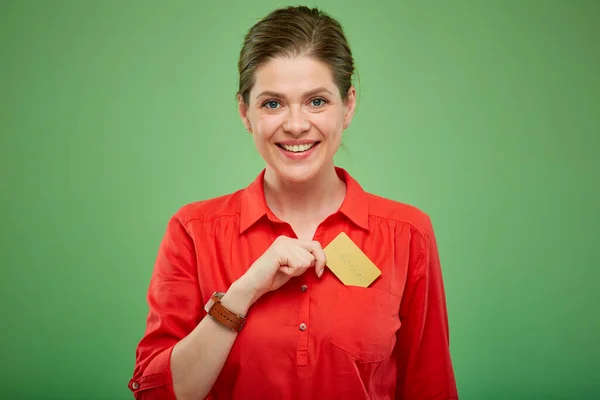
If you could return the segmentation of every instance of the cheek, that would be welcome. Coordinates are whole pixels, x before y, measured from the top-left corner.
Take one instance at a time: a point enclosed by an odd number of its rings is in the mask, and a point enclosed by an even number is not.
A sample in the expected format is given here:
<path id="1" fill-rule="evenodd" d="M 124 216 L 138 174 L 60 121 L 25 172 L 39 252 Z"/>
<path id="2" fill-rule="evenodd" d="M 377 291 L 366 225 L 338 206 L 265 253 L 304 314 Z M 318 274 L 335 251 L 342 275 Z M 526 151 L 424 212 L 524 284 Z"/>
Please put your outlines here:
<path id="1" fill-rule="evenodd" d="M 281 117 L 274 115 L 262 115 L 255 118 L 253 125 L 255 135 L 256 133 L 262 139 L 267 139 L 271 137 L 277 130 L 277 129 L 281 124 Z"/>
<path id="2" fill-rule="evenodd" d="M 343 119 L 339 117 L 338 113 L 330 112 L 322 112 L 324 113 L 315 114 L 313 120 L 313 125 L 325 136 L 329 139 L 334 139 L 338 136 L 342 137 L 341 136 L 343 125 Z"/>

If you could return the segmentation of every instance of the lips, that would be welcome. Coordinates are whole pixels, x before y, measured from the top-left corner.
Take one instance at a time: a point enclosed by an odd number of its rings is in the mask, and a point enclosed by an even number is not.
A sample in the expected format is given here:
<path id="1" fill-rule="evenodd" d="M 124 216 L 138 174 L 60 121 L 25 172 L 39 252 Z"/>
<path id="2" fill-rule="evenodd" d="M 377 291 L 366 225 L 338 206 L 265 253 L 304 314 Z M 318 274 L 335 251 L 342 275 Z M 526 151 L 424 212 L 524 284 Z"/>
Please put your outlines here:
<path id="1" fill-rule="evenodd" d="M 281 148 L 289 152 L 296 153 L 300 153 L 305 152 L 316 146 L 319 142 L 313 142 L 309 143 L 294 144 L 282 143 L 278 143 L 277 145 Z"/>

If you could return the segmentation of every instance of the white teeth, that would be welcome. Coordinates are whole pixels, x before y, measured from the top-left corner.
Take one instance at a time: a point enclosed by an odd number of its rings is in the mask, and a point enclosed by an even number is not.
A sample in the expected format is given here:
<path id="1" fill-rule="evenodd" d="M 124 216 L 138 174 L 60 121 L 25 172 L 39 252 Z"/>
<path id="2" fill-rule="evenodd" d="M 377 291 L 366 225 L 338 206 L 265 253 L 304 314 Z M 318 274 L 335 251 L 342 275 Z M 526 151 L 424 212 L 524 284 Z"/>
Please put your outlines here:
<path id="1" fill-rule="evenodd" d="M 292 152 L 303 152 L 308 150 L 313 147 L 316 143 L 315 141 L 315 143 L 298 145 L 280 145 L 286 150 Z"/>

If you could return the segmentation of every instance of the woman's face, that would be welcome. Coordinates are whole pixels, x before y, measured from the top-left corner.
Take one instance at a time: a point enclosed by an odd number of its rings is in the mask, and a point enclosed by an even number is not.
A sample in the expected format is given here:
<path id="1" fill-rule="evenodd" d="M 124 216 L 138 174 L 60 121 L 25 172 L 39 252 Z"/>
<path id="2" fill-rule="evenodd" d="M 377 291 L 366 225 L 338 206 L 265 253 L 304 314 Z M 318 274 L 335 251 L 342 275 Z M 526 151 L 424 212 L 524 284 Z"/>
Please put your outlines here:
<path id="1" fill-rule="evenodd" d="M 343 101 L 339 91 L 332 78 L 332 73 L 327 64 L 305 56 L 294 58 L 275 58 L 258 68 L 255 74 L 255 83 L 249 95 L 249 101 L 247 105 L 239 98 L 239 111 L 246 126 L 252 134 L 257 148 L 271 170 L 281 178 L 291 182 L 306 182 L 325 169 L 333 167 L 333 157 L 340 145 L 343 131 L 352 119 L 355 102 L 355 90 L 351 87 L 346 102 Z"/>

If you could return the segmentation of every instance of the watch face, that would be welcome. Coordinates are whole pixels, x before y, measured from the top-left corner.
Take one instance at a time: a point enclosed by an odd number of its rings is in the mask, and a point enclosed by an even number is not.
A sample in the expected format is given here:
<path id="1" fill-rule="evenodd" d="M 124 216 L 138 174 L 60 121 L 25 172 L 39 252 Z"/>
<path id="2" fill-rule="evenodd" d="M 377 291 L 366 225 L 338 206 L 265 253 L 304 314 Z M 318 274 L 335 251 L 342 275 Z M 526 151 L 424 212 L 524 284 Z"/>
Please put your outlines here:
<path id="1" fill-rule="evenodd" d="M 215 302 L 212 296 L 206 304 L 204 308 L 207 313 L 209 312 L 212 307 L 215 303 Z"/>

